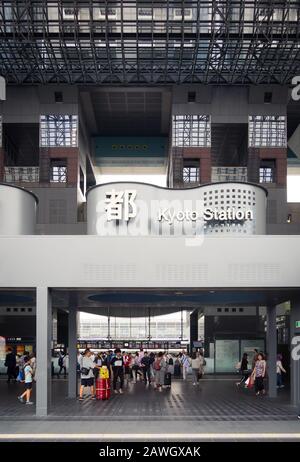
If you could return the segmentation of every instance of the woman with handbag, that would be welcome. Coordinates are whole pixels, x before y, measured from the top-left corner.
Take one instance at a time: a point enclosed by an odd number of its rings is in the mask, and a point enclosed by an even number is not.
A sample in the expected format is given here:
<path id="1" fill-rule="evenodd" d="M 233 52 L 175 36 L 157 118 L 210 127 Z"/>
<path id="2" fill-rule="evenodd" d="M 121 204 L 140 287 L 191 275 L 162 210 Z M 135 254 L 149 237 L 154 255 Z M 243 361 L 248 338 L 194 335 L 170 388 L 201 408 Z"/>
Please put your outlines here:
<path id="1" fill-rule="evenodd" d="M 251 375 L 254 379 L 256 397 L 257 396 L 261 394 L 265 394 L 264 381 L 264 380 L 266 373 L 266 362 L 262 353 L 258 353 L 257 359 L 255 363 L 254 369 Z"/>

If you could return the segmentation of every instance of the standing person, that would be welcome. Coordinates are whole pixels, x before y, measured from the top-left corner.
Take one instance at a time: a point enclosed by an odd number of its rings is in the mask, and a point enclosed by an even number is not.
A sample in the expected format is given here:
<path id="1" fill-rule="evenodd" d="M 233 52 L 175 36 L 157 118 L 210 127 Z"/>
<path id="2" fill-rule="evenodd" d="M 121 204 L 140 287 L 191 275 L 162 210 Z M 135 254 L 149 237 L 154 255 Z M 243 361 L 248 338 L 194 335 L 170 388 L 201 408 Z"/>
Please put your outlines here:
<path id="1" fill-rule="evenodd" d="M 235 384 L 238 386 L 239 386 L 243 384 L 246 381 L 250 374 L 249 375 L 248 366 L 248 354 L 246 353 L 244 353 L 241 362 L 240 371 L 242 375 L 242 377 L 240 381 Z"/>
<path id="2" fill-rule="evenodd" d="M 192 368 L 193 378 L 194 379 L 193 384 L 194 386 L 198 384 L 199 383 L 199 379 L 202 377 L 203 373 L 203 368 L 204 360 L 202 355 L 198 352 L 192 354 L 191 364 Z"/>
<path id="3" fill-rule="evenodd" d="M 124 351 L 124 356 L 123 354 L 124 360 L 125 379 L 125 384 L 128 385 L 131 377 L 131 370 L 133 361 L 131 353 L 127 354 L 126 355 Z"/>
<path id="4" fill-rule="evenodd" d="M 35 381 L 36 379 L 36 355 L 33 353 L 31 353 L 29 357 L 30 359 L 30 365 L 32 369 L 32 374 Z"/>
<path id="5" fill-rule="evenodd" d="M 120 349 L 116 349 L 115 351 L 115 355 L 112 359 L 110 363 L 112 377 L 113 379 L 113 389 L 115 394 L 118 394 L 117 387 L 117 382 L 118 378 L 120 378 L 120 382 L 119 393 L 123 395 L 124 375 L 124 359 L 123 357 Z"/>
<path id="6" fill-rule="evenodd" d="M 285 373 L 286 373 L 286 371 L 283 367 L 282 362 L 282 356 L 283 355 L 279 354 L 277 356 L 276 368 L 277 374 L 277 388 L 283 388 L 284 386 L 282 380 L 282 372 Z"/>
<path id="7" fill-rule="evenodd" d="M 155 353 L 153 352 L 151 352 L 149 356 L 150 358 L 150 376 L 152 381 L 152 379 L 154 380 L 155 375 L 154 371 L 153 366 L 155 359 Z"/>
<path id="8" fill-rule="evenodd" d="M 92 354 L 90 350 L 91 349 L 86 349 L 82 358 L 81 363 L 81 384 L 80 388 L 79 401 L 83 401 L 83 392 L 85 387 L 89 387 L 90 389 L 91 395 L 91 399 L 96 399 L 95 395 L 94 382 L 94 363 L 92 359 Z"/>
<path id="9" fill-rule="evenodd" d="M 174 377 L 176 377 L 180 378 L 181 374 L 181 359 L 180 355 L 178 355 L 175 360 L 174 369 Z"/>
<path id="10" fill-rule="evenodd" d="M 252 370 L 254 370 L 256 361 L 257 361 L 259 352 L 258 351 L 257 349 L 252 350 L 254 351 L 254 353 L 252 361 Z"/>
<path id="11" fill-rule="evenodd" d="M 7 367 L 7 377 L 8 375 L 7 383 L 10 383 L 11 379 L 15 382 L 14 383 L 16 382 L 16 357 L 11 347 L 8 348 L 8 353 L 6 354 L 5 363 L 5 367 Z"/>
<path id="12" fill-rule="evenodd" d="M 141 374 L 140 367 L 140 359 L 139 354 L 137 351 L 133 360 L 132 370 L 133 376 L 133 383 L 136 383 L 138 378 Z"/>
<path id="13" fill-rule="evenodd" d="M 19 396 L 18 397 L 19 401 L 23 403 L 24 402 L 24 398 L 26 398 L 26 405 L 30 405 L 34 404 L 30 399 L 32 391 L 33 373 L 33 371 L 30 362 L 30 358 L 25 356 L 24 361 L 24 374 L 25 390 L 23 394 Z"/>
<path id="14" fill-rule="evenodd" d="M 160 391 L 162 391 L 162 387 L 164 383 L 165 374 L 167 369 L 167 365 L 166 361 L 164 357 L 164 353 L 163 352 L 159 352 L 154 362 L 153 366 L 155 373 L 155 381 L 156 389 Z"/>
<path id="15" fill-rule="evenodd" d="M 18 353 L 16 356 L 16 370 L 15 374 L 17 378 L 18 377 L 20 368 L 20 356 Z"/>
<path id="16" fill-rule="evenodd" d="M 63 359 L 63 365 L 64 373 L 64 377 L 65 379 L 67 375 L 67 371 L 69 367 L 69 356 L 67 352 Z M 93 359 L 92 356 L 91 358 Z"/>
<path id="17" fill-rule="evenodd" d="M 266 372 L 266 362 L 262 353 L 259 353 L 257 357 L 257 361 L 256 361 L 253 373 L 252 372 L 255 383 L 255 391 L 257 397 L 260 393 L 265 394 L 264 381 L 265 376 Z"/>
<path id="18" fill-rule="evenodd" d="M 151 359 L 149 356 L 147 351 L 146 350 L 143 357 L 141 360 L 141 366 L 143 371 L 144 377 L 144 381 L 147 386 L 147 381 L 150 386 L 151 381 L 151 374 L 150 370 L 151 364 Z"/>

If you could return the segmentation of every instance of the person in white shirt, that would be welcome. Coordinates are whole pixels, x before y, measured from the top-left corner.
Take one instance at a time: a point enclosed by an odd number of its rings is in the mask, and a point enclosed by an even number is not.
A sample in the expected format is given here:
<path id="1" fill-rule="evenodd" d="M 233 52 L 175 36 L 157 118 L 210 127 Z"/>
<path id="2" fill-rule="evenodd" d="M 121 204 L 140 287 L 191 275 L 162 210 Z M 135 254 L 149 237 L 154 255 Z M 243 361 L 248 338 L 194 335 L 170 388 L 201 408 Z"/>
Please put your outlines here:
<path id="1" fill-rule="evenodd" d="M 90 350 L 86 349 L 84 353 L 84 355 L 81 361 L 81 367 L 80 371 L 81 375 L 81 384 L 80 388 L 79 401 L 83 401 L 83 392 L 85 387 L 89 387 L 90 389 L 91 395 L 91 399 L 96 399 L 95 395 L 94 380 L 94 372 L 93 372 L 95 365 L 93 360 L 92 359 L 92 354 Z"/>
<path id="2" fill-rule="evenodd" d="M 284 386 L 282 380 L 282 372 L 285 373 L 286 373 L 286 371 L 283 367 L 282 362 L 282 356 L 283 355 L 279 354 L 277 356 L 276 368 L 277 376 L 277 388 L 283 388 Z"/>
<path id="3" fill-rule="evenodd" d="M 183 380 L 186 380 L 188 373 L 188 371 L 191 365 L 191 361 L 188 355 L 184 354 L 183 353 L 182 360 L 182 366 L 183 376 Z"/>

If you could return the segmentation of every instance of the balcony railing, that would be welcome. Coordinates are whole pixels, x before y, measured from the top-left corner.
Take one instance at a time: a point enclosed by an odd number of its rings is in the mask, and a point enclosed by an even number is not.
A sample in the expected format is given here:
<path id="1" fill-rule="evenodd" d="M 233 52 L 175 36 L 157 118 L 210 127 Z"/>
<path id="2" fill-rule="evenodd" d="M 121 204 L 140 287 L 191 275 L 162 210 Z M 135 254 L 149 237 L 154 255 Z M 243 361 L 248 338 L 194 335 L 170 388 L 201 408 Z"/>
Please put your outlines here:
<path id="1" fill-rule="evenodd" d="M 4 167 L 4 181 L 10 183 L 22 183 L 26 182 L 31 183 L 35 182 L 38 183 L 39 181 L 39 167 L 17 167 L 13 166 L 15 167 Z"/>
<path id="2" fill-rule="evenodd" d="M 232 181 L 239 181 L 246 182 L 247 180 L 247 167 L 212 167 L 212 170 L 211 179 L 213 183 L 217 182 Z"/>

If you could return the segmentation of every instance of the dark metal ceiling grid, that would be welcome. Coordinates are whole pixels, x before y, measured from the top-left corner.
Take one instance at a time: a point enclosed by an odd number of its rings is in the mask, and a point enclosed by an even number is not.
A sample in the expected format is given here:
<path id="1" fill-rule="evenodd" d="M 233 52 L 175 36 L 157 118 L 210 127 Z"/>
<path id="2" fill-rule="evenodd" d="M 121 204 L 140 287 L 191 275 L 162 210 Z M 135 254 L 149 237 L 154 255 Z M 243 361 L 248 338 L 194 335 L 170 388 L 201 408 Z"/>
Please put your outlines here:
<path id="1" fill-rule="evenodd" d="M 28 1 L 22 0 L 0 0 L 0 73 L 12 84 L 35 83 L 48 83 L 140 85 L 191 83 L 220 84 L 232 84 L 287 83 L 300 72 L 299 15 L 299 0 L 200 0 L 133 1 L 129 0 L 114 1 L 74 0 L 57 1 L 45 0 Z"/>

